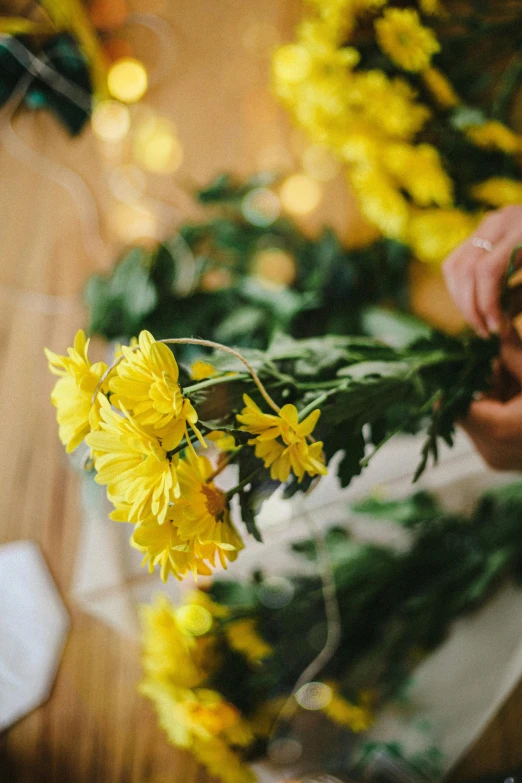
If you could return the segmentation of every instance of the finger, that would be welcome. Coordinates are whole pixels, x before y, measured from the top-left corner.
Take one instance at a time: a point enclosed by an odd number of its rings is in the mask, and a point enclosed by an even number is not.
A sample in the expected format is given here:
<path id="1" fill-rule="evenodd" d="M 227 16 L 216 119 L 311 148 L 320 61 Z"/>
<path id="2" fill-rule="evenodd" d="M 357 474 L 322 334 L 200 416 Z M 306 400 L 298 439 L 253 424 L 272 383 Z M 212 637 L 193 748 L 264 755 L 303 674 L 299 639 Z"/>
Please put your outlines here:
<path id="1" fill-rule="evenodd" d="M 478 260 L 475 272 L 475 300 L 477 315 L 490 333 L 500 333 L 502 321 L 501 298 L 502 287 L 513 244 L 511 240 L 505 240 L 489 252 L 485 250 Z"/>
<path id="2" fill-rule="evenodd" d="M 506 405 L 499 401 L 487 398 L 472 402 L 467 417 L 459 422 L 463 429 L 473 438 L 495 438 L 504 423 L 506 416 Z"/>
<path id="3" fill-rule="evenodd" d="M 502 363 L 511 375 L 522 385 L 522 344 L 519 337 L 512 332 L 508 338 L 503 341 L 501 349 L 501 357 Z"/>
<path id="4" fill-rule="evenodd" d="M 444 264 L 443 271 L 447 287 L 452 297 L 468 323 L 472 325 L 479 334 L 484 337 L 488 334 L 487 328 L 478 312 L 476 304 L 476 274 L 481 252 L 468 241 L 460 249 L 458 253 L 452 254 Z"/>

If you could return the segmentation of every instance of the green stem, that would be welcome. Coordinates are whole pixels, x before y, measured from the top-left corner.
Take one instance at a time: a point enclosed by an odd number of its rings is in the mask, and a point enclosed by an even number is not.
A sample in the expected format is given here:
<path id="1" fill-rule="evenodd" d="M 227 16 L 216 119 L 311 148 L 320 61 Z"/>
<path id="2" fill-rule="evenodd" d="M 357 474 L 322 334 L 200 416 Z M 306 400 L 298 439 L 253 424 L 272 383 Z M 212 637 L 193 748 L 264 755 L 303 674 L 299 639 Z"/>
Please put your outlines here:
<path id="1" fill-rule="evenodd" d="M 258 467 L 248 476 L 244 479 L 237 485 L 230 490 L 226 492 L 227 500 L 231 498 L 235 495 L 245 486 L 251 482 L 251 481 L 259 471 L 261 467 Z"/>
<path id="2" fill-rule="evenodd" d="M 206 379 L 183 389 L 184 394 L 188 395 L 196 392 L 202 389 L 225 383 L 244 380 L 250 377 L 245 373 L 234 373 L 223 376 Z"/>
<path id="3" fill-rule="evenodd" d="M 299 421 L 302 421 L 313 411 L 329 398 L 340 391 L 344 391 L 347 388 L 344 380 L 336 386 L 336 387 L 324 392 L 313 400 L 299 412 Z"/>

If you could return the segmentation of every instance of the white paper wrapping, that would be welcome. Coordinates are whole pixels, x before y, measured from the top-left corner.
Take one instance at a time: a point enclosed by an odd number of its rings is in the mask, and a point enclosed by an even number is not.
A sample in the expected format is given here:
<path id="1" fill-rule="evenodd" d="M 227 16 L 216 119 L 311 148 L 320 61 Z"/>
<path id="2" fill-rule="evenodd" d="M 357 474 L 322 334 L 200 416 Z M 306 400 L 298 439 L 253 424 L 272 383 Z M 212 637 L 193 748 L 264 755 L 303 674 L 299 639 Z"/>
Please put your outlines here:
<path id="1" fill-rule="evenodd" d="M 0 546 L 0 733 L 48 699 L 53 684 L 65 641 L 69 624 L 69 618 L 37 544 L 30 541 L 20 541 Z"/>

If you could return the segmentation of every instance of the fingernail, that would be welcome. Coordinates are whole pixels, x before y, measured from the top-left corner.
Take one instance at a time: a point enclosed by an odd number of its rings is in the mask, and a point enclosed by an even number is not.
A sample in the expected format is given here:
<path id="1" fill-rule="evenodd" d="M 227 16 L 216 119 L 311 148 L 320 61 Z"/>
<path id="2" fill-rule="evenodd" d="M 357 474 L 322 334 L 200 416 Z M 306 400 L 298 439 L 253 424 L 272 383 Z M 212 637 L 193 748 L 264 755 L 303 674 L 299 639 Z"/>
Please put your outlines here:
<path id="1" fill-rule="evenodd" d="M 491 316 L 486 319 L 486 323 L 490 334 L 498 334 L 500 331 L 501 325 L 499 321 L 496 317 Z"/>

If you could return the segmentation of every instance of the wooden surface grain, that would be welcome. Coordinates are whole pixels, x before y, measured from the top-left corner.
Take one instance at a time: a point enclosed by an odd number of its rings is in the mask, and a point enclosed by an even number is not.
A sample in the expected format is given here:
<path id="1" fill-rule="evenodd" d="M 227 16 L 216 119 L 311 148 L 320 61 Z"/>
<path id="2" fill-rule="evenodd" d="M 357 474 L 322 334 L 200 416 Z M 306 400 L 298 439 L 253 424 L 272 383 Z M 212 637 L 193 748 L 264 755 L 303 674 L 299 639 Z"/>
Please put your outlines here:
<path id="1" fill-rule="evenodd" d="M 51 700 L 0 737 L 0 782 L 7 783 L 203 783 L 208 779 L 189 756 L 171 748 L 158 728 L 151 707 L 135 692 L 140 670 L 137 646 L 81 611 L 68 599 L 78 541 L 80 514 L 78 481 L 59 444 L 49 397 L 52 381 L 47 372 L 42 351 L 44 344 L 62 352 L 85 317 L 80 294 L 88 275 L 111 264 L 122 243 L 113 232 L 112 212 L 115 206 L 108 183 L 114 162 L 87 132 L 72 142 L 49 115 L 21 114 L 14 121 L 16 136 L 11 135 L 5 114 L 0 119 L 0 313 L 0 543 L 22 539 L 38 541 L 71 614 L 71 630 Z M 292 135 L 283 114 L 269 97 L 267 60 L 241 46 L 241 36 L 254 24 L 269 26 L 278 38 L 286 38 L 298 14 L 298 0 L 219 0 L 182 0 L 164 6 L 174 34 L 176 66 L 169 81 L 154 88 L 147 100 L 177 124 L 185 152 L 185 164 L 175 177 L 150 177 L 149 193 L 183 211 L 186 203 L 179 188 L 194 181 L 202 183 L 219 170 L 251 172 L 259 168 L 262 149 L 268 145 L 291 145 Z M 458 778 L 507 769 L 522 762 L 522 689 L 521 685 L 455 773 Z M 327 218 L 346 236 L 357 220 L 340 182 L 328 186 L 323 207 L 309 222 L 312 228 Z M 99 215 L 100 241 L 93 248 L 93 202 Z M 148 11 L 148 2 L 134 3 L 136 11 Z M 166 234 L 175 225 L 165 224 L 159 228 Z"/>

